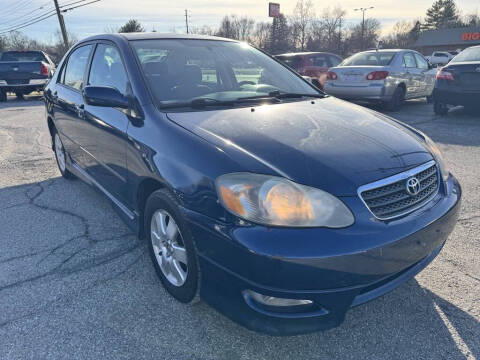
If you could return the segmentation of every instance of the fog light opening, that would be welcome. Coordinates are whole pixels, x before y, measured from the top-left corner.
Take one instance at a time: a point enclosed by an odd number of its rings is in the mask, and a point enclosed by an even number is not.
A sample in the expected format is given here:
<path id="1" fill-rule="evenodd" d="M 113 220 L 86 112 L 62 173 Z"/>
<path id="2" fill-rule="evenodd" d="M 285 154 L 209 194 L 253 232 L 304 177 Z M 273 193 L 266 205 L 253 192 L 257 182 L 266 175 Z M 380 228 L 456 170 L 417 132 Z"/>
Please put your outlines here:
<path id="1" fill-rule="evenodd" d="M 311 305 L 314 303 L 310 300 L 302 299 L 297 299 L 281 298 L 265 295 L 260 294 L 251 290 L 246 290 L 245 293 L 249 295 L 255 301 L 260 304 L 271 307 L 287 307 L 300 306 Z"/>

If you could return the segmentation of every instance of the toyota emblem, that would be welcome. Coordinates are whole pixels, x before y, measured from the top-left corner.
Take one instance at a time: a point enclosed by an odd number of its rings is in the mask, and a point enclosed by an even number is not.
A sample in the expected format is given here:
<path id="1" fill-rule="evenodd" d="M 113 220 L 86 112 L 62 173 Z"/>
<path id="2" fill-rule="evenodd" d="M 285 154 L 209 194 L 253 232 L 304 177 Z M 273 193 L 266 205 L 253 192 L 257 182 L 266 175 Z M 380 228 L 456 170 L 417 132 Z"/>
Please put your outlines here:
<path id="1" fill-rule="evenodd" d="M 406 190 L 409 195 L 414 196 L 418 194 L 420 190 L 420 183 L 418 179 L 414 177 L 412 177 L 408 179 L 406 183 Z"/>

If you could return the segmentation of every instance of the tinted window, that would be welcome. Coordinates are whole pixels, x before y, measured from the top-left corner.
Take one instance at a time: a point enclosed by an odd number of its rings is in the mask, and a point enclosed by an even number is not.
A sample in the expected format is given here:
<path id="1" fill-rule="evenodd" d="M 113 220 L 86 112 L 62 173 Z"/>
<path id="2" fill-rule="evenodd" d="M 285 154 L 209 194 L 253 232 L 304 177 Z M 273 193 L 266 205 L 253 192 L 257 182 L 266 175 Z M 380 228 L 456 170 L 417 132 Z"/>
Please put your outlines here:
<path id="1" fill-rule="evenodd" d="M 43 61 L 47 62 L 47 60 L 43 53 L 34 51 L 10 51 L 2 54 L 0 61 Z"/>
<path id="2" fill-rule="evenodd" d="M 415 68 L 417 65 L 414 57 L 412 53 L 407 53 L 403 55 L 404 66 L 407 68 Z"/>
<path id="3" fill-rule="evenodd" d="M 79 48 L 75 49 L 69 57 L 68 61 L 65 68 L 63 76 L 63 83 L 66 85 L 79 90 L 83 87 L 83 79 L 88 60 L 92 45 L 87 45 Z"/>
<path id="4" fill-rule="evenodd" d="M 344 66 L 385 66 L 390 64 L 395 55 L 395 52 L 362 52 L 364 53 L 359 53 L 352 56 L 346 59 L 341 65 Z"/>
<path id="5" fill-rule="evenodd" d="M 329 56 L 331 67 L 335 67 L 339 65 L 340 64 L 342 60 L 341 59 L 334 56 Z"/>
<path id="6" fill-rule="evenodd" d="M 292 72 L 260 51 L 243 43 L 226 41 L 181 39 L 176 40 L 168 39 L 157 39 L 153 40 L 136 40 L 131 42 L 137 54 L 153 95 L 161 105 L 179 103 L 196 98 L 206 97 L 212 100 L 224 100 L 229 101 L 252 96 L 264 96 L 273 91 L 318 94 L 313 88 Z"/>
<path id="7" fill-rule="evenodd" d="M 464 50 L 457 55 L 451 62 L 461 62 L 476 61 L 480 61 L 480 47 L 472 47 Z"/>
<path id="8" fill-rule="evenodd" d="M 125 94 L 128 80 L 127 79 L 126 72 L 117 48 L 112 45 L 99 44 L 96 49 L 93 57 L 88 84 L 96 86 L 109 86 L 118 89 L 121 93 Z"/>
<path id="9" fill-rule="evenodd" d="M 277 56 L 276 58 L 278 59 L 292 68 L 296 70 L 297 70 L 300 68 L 301 64 L 301 59 L 300 57 L 290 56 Z"/>
<path id="10" fill-rule="evenodd" d="M 421 69 L 425 69 L 425 70 L 429 69 L 428 63 L 422 56 L 418 54 L 415 54 L 414 53 L 417 64 L 417 67 Z"/>
<path id="11" fill-rule="evenodd" d="M 327 56 L 323 55 L 314 55 L 310 57 L 311 63 L 312 61 L 313 66 L 322 67 L 326 67 L 326 68 L 330 67 L 329 64 L 327 60 Z"/>
<path id="12" fill-rule="evenodd" d="M 448 55 L 444 53 L 435 53 L 435 55 L 433 56 L 440 57 L 448 57 Z"/>

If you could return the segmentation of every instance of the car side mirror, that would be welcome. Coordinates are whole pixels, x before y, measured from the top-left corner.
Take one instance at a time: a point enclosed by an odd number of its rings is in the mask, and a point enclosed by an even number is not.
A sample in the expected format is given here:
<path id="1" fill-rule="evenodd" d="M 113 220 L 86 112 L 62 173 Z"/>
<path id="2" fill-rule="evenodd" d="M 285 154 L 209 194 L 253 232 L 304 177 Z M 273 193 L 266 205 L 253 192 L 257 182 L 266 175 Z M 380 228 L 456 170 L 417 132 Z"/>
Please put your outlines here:
<path id="1" fill-rule="evenodd" d="M 106 107 L 112 107 L 126 109 L 129 107 L 129 102 L 126 96 L 120 93 L 120 91 L 115 88 L 106 86 L 86 86 L 83 90 L 83 97 L 87 105 Z"/>

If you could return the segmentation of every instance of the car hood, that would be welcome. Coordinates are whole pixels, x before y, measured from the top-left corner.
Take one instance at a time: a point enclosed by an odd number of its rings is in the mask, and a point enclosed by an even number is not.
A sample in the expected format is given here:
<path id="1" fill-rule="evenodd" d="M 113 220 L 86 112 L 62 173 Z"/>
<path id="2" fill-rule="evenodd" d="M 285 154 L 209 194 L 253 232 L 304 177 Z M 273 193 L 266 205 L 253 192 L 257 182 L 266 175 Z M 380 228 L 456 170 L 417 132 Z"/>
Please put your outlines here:
<path id="1" fill-rule="evenodd" d="M 295 182 L 319 188 L 339 196 L 355 195 L 359 186 L 406 170 L 433 159 L 420 136 L 395 121 L 373 111 L 332 97 L 311 101 L 303 101 L 261 106 L 196 112 L 174 112 L 166 114 L 171 120 L 217 146 L 220 150 L 225 152 L 242 167 L 241 171 L 272 173 L 289 178 Z"/>

